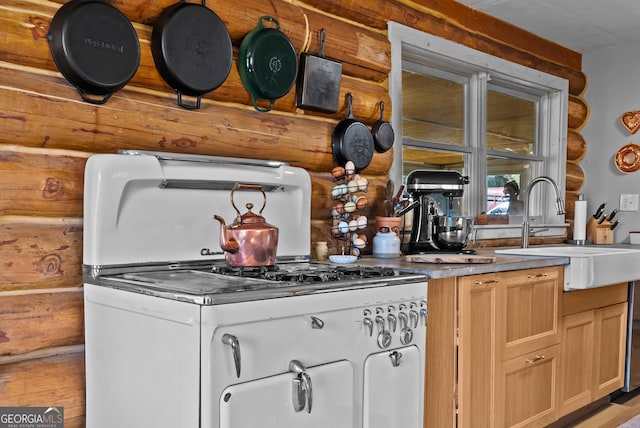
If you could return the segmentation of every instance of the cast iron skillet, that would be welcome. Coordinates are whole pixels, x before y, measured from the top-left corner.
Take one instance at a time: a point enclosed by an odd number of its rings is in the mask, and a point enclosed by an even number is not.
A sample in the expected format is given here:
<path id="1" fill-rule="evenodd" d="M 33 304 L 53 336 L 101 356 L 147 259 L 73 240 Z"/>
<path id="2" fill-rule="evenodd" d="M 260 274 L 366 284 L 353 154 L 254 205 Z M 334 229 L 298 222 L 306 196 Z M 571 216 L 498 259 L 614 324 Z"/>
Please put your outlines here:
<path id="1" fill-rule="evenodd" d="M 335 113 L 338 109 L 339 104 L 342 64 L 336 61 L 330 60 L 324 57 L 324 42 L 326 35 L 326 31 L 323 27 L 320 31 L 319 54 L 315 55 L 303 52 L 300 56 L 300 60 L 296 94 L 296 106 L 303 109 L 329 113 Z"/>
<path id="2" fill-rule="evenodd" d="M 83 100 L 95 104 L 104 104 L 117 91 L 126 85 L 136 72 L 140 61 L 140 50 L 138 37 L 133 27 L 125 15 L 111 5 L 99 0 L 72 0 L 58 9 L 51 22 L 48 39 L 53 59 L 62 74 L 78 91 Z M 99 98 L 90 98 L 89 95 L 102 96 Z"/>
<path id="3" fill-rule="evenodd" d="M 334 129 L 332 136 L 332 150 L 335 162 L 339 165 L 344 166 L 347 161 L 353 161 L 356 172 L 359 172 L 368 166 L 371 161 L 373 155 L 374 147 L 373 137 L 371 132 L 364 123 L 355 120 L 352 111 L 352 94 L 347 92 L 348 116 L 339 122 Z"/>
<path id="4" fill-rule="evenodd" d="M 290 40 L 280 29 L 279 21 L 270 16 L 261 16 L 257 27 L 246 35 L 241 43 L 238 61 L 239 74 L 243 83 L 253 100 L 254 109 L 263 112 L 269 112 L 273 107 L 275 100 L 284 96 L 290 91 L 294 84 L 296 79 L 298 64 L 296 52 Z M 269 102 L 269 107 L 261 107 L 256 102 L 260 100 L 265 100 Z M 277 28 L 264 27 L 263 21 L 270 21 L 275 24 Z"/>
<path id="5" fill-rule="evenodd" d="M 219 87 L 226 79 L 230 71 L 232 62 L 232 45 L 230 36 L 224 23 L 215 13 L 206 7 L 205 0 L 200 4 L 186 3 L 182 0 L 163 11 L 154 24 L 151 40 L 151 50 L 156 67 L 163 78 L 177 93 L 177 104 L 186 109 L 200 109 L 201 96 Z M 182 94 L 197 97 L 196 105 L 182 103 Z"/>
<path id="6" fill-rule="evenodd" d="M 387 151 L 393 146 L 394 138 L 394 131 L 390 124 L 384 120 L 384 102 L 381 100 L 379 104 L 380 108 L 380 119 L 374 123 L 371 130 L 374 140 L 376 152 L 383 153 Z"/>

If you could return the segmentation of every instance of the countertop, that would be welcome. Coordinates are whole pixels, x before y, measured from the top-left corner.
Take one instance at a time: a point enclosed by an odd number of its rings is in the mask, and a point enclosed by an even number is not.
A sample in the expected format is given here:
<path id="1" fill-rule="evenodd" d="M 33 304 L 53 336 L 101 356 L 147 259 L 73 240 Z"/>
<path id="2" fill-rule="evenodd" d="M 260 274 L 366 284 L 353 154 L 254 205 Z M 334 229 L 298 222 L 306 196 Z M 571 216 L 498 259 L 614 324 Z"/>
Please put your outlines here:
<path id="1" fill-rule="evenodd" d="M 494 249 L 476 249 L 477 255 L 488 256 L 495 256 L 497 260 L 493 263 L 441 264 L 406 262 L 404 256 L 393 258 L 377 258 L 370 256 L 364 256 L 359 259 L 357 263 L 366 266 L 381 266 L 390 267 L 402 271 L 426 275 L 428 278 L 442 278 L 508 271 L 552 266 L 567 265 L 571 262 L 569 257 L 518 256 L 513 255 L 495 254 Z"/>

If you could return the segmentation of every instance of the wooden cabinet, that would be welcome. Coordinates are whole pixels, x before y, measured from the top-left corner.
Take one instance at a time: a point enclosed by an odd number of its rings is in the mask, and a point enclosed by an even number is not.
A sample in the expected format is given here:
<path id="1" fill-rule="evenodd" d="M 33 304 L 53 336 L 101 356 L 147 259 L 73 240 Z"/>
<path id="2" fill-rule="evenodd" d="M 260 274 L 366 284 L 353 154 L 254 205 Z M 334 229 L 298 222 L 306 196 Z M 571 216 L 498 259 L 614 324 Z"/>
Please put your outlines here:
<path id="1" fill-rule="evenodd" d="M 622 387 L 624 380 L 624 368 L 627 312 L 627 284 L 619 284 L 606 287 L 565 293 L 563 301 L 563 321 L 560 399 L 560 415 L 566 415 Z"/>
<path id="2" fill-rule="evenodd" d="M 539 269 L 505 272 L 429 281 L 429 317 L 427 325 L 427 354 L 425 410 L 425 427 L 496 427 L 542 425 L 556 420 L 561 330 L 562 267 L 547 267 Z M 434 328 L 452 328 L 449 332 L 435 331 Z M 432 403 L 433 395 L 440 393 L 440 397 Z M 453 364 L 440 364 L 450 358 Z"/>
<path id="3" fill-rule="evenodd" d="M 498 364 L 496 375 L 496 399 L 495 416 L 492 427 L 506 427 L 543 426 L 557 420 L 557 394 L 560 359 L 560 344 L 515 357 Z"/>

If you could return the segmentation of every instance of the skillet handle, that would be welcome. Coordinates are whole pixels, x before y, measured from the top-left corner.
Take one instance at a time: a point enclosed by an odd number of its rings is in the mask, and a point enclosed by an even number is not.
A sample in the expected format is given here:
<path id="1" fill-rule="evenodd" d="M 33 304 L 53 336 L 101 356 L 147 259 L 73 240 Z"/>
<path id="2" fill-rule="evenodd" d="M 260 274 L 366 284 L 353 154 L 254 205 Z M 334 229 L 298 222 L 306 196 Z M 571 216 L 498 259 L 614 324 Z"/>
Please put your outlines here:
<path id="1" fill-rule="evenodd" d="M 270 104 L 269 107 L 262 107 L 257 104 L 258 99 L 254 98 L 253 101 L 253 105 L 255 109 L 261 112 L 268 112 L 272 110 L 274 106 L 274 100 L 268 100 Z"/>
<path id="2" fill-rule="evenodd" d="M 197 100 L 195 105 L 191 105 L 183 103 L 182 100 L 182 93 L 179 91 L 177 91 L 177 103 L 179 106 L 189 110 L 195 110 L 200 108 L 201 104 L 201 97 L 203 96 L 199 95 L 197 96 Z"/>
<path id="3" fill-rule="evenodd" d="M 109 93 L 104 96 L 104 97 L 100 99 L 90 98 L 86 92 L 79 88 L 77 88 L 80 95 L 83 100 L 90 103 L 94 104 L 101 105 L 105 103 L 110 99 L 113 94 L 114 93 Z"/>

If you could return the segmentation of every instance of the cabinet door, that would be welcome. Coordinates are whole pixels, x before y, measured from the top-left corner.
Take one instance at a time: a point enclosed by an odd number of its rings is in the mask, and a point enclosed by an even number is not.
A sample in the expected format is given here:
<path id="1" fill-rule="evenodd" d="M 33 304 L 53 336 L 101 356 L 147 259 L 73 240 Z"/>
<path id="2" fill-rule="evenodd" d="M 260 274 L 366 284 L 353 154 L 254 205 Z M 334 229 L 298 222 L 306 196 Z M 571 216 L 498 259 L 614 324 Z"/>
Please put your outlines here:
<path id="1" fill-rule="evenodd" d="M 498 303 L 497 338 L 503 361 L 553 345 L 560 343 L 561 336 L 560 323 L 561 319 L 560 306 L 562 294 L 562 277 L 563 273 L 561 267 L 547 267 L 543 268 L 506 272 L 500 277 L 500 286 L 505 288 L 499 296 L 505 300 Z"/>
<path id="2" fill-rule="evenodd" d="M 556 345 L 506 361 L 498 365 L 496 388 L 495 427 L 508 427 L 543 426 L 557 420 L 557 398 L 558 370 L 560 355 L 560 345 Z"/>
<path id="3" fill-rule="evenodd" d="M 496 317 L 499 288 L 498 276 L 494 274 L 487 274 L 464 277 L 459 279 L 459 329 L 458 352 L 458 427 L 494 427 L 493 414 L 494 405 L 495 375 L 494 368 L 496 364 Z M 430 358 L 428 352 L 426 358 Z"/>
<path id="4" fill-rule="evenodd" d="M 364 377 L 363 428 L 418 427 L 422 426 L 422 407 L 423 403 L 421 399 L 424 385 L 420 363 L 420 351 L 415 345 L 380 353 L 369 356 L 365 362 L 364 371 Z"/>
<path id="5" fill-rule="evenodd" d="M 560 416 L 568 414 L 592 402 L 594 355 L 593 346 L 595 327 L 595 311 L 591 310 L 573 314 L 563 317 L 562 354 L 560 390 Z"/>
<path id="6" fill-rule="evenodd" d="M 627 303 L 620 303 L 595 310 L 595 337 L 594 344 L 596 357 L 594 361 L 594 401 L 622 387 L 624 383 L 624 367 L 626 336 Z"/>
<path id="7" fill-rule="evenodd" d="M 305 409 L 301 411 L 295 411 L 293 405 L 293 384 L 294 374 L 287 373 L 230 386 L 224 390 L 220 399 L 220 428 L 254 427 L 267 428 L 298 427 L 304 428 L 349 427 L 354 426 L 354 416 L 353 373 L 351 364 L 345 360 L 333 363 L 308 368 L 306 372 L 310 375 L 312 390 L 312 408 L 310 413 Z"/>

